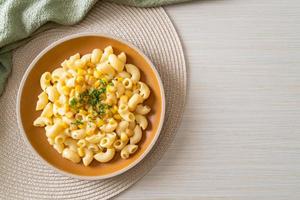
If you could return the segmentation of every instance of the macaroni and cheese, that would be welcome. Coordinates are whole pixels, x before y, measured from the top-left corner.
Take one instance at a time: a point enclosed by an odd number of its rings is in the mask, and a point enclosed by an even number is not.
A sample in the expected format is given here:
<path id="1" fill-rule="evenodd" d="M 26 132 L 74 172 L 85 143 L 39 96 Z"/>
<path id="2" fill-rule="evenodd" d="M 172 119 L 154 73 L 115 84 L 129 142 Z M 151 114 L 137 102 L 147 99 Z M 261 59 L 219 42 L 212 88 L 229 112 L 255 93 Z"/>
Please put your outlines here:
<path id="1" fill-rule="evenodd" d="M 141 75 L 139 68 L 132 64 L 126 63 L 126 54 L 123 52 L 118 55 L 114 54 L 113 48 L 110 45 L 103 50 L 95 49 L 90 53 L 82 56 L 78 53 L 63 62 L 60 67 L 51 72 L 47 72 L 43 73 L 40 79 L 40 84 L 42 91 L 39 95 L 36 107 L 36 111 L 41 111 L 41 115 L 33 122 L 34 126 L 45 128 L 45 133 L 48 139 L 49 144 L 63 157 L 75 163 L 82 163 L 87 167 L 94 159 L 102 163 L 108 162 L 114 158 L 117 153 L 123 159 L 127 159 L 138 150 L 138 143 L 142 140 L 143 131 L 148 127 L 148 121 L 146 115 L 152 110 L 148 105 L 144 105 L 144 101 L 149 98 L 150 92 L 148 85 L 140 80 Z"/>

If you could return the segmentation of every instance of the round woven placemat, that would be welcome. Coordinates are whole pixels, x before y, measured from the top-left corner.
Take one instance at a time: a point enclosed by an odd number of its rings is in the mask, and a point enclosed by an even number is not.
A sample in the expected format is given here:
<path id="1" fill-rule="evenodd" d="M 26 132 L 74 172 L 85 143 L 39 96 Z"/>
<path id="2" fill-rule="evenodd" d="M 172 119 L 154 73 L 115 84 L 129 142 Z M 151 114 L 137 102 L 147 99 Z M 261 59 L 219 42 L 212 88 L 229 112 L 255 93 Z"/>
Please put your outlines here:
<path id="1" fill-rule="evenodd" d="M 0 199 L 107 199 L 118 194 L 135 183 L 147 173 L 158 161 L 170 145 L 181 120 L 183 111 L 186 92 L 186 67 L 182 48 L 176 32 L 170 20 L 162 8 L 145 9 L 121 6 L 115 4 L 99 2 L 91 11 L 85 20 L 76 26 L 68 27 L 60 27 L 37 35 L 27 44 L 17 50 L 14 54 L 12 75 L 9 79 L 6 89 L 0 100 L 0 182 Z M 166 96 L 166 114 L 163 129 L 157 143 L 149 154 L 135 167 L 123 174 L 113 178 L 97 181 L 85 181 L 72 178 L 59 174 L 43 164 L 28 148 L 19 132 L 16 121 L 16 97 L 20 81 L 26 69 L 39 52 L 53 42 L 65 36 L 81 32 L 96 32 L 114 35 L 127 41 L 137 46 L 153 61 L 162 79 Z"/>

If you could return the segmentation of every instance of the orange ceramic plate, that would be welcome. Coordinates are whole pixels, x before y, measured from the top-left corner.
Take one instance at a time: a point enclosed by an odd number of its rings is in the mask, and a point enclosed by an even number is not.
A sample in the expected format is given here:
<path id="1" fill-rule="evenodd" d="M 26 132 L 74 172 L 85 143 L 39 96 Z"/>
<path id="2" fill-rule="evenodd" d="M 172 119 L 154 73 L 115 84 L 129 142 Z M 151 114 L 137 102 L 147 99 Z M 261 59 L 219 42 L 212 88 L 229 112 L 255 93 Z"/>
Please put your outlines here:
<path id="1" fill-rule="evenodd" d="M 18 94 L 17 105 L 17 115 L 19 127 L 21 131 L 32 148 L 41 159 L 58 171 L 68 175 L 83 179 L 102 179 L 112 177 L 122 173 L 130 169 L 143 159 L 154 145 L 160 133 L 163 124 L 165 111 L 165 100 L 163 86 L 159 75 L 154 66 L 146 56 L 134 46 L 121 40 L 109 36 L 91 33 L 85 34 L 78 34 L 67 37 L 55 42 L 44 50 L 36 57 L 28 68 L 21 82 Z M 128 159 L 124 160 L 117 155 L 113 160 L 107 163 L 100 163 L 94 160 L 89 167 L 85 167 L 82 163 L 75 164 L 68 160 L 63 158 L 48 142 L 46 137 L 44 128 L 38 128 L 33 126 L 33 121 L 41 114 L 35 110 L 37 97 L 42 91 L 39 84 L 40 78 L 43 72 L 50 71 L 60 66 L 63 61 L 78 52 L 82 55 L 90 52 L 95 48 L 104 49 L 108 44 L 112 46 L 115 53 L 125 52 L 127 56 L 127 62 L 138 66 L 141 72 L 141 80 L 149 85 L 151 90 L 151 94 L 149 98 L 145 103 L 151 107 L 151 112 L 148 114 L 149 126 L 143 133 L 143 137 L 140 143 L 137 152 Z"/>

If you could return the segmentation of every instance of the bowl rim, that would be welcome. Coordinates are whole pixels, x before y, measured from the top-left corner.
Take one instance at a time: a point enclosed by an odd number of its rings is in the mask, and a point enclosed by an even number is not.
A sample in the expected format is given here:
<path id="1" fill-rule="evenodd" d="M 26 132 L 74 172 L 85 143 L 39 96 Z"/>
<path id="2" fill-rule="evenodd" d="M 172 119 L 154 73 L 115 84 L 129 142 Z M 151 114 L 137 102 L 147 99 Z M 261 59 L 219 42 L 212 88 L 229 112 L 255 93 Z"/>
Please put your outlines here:
<path id="1" fill-rule="evenodd" d="M 157 141 L 162 129 L 164 123 L 165 113 L 165 94 L 163 84 L 159 74 L 156 68 L 149 58 L 145 55 L 142 51 L 132 44 L 117 37 L 106 34 L 90 32 L 84 32 L 82 33 L 78 33 L 67 36 L 60 39 L 54 42 L 49 45 L 44 49 L 35 57 L 26 70 L 23 76 L 19 86 L 17 97 L 16 111 L 17 113 L 17 122 L 19 130 L 23 136 L 23 140 L 25 140 L 30 149 L 37 155 L 42 162 L 51 168 L 60 173 L 67 176 L 83 180 L 99 180 L 114 177 L 123 173 L 129 170 L 135 166 L 141 161 L 145 158 L 152 149 Z M 149 145 L 140 157 L 139 157 L 133 162 L 121 169 L 112 173 L 105 175 L 99 175 L 91 176 L 79 175 L 68 172 L 58 168 L 47 161 L 41 156 L 31 144 L 29 140 L 22 124 L 20 110 L 21 95 L 23 91 L 24 85 L 27 79 L 29 74 L 36 64 L 40 58 L 44 55 L 50 50 L 56 46 L 64 42 L 69 40 L 74 39 L 81 37 L 85 37 L 88 36 L 94 36 L 103 37 L 115 40 L 124 44 L 128 46 L 140 54 L 146 61 L 152 69 L 156 77 L 160 89 L 161 99 L 161 115 L 159 123 L 158 128 L 154 137 Z"/>

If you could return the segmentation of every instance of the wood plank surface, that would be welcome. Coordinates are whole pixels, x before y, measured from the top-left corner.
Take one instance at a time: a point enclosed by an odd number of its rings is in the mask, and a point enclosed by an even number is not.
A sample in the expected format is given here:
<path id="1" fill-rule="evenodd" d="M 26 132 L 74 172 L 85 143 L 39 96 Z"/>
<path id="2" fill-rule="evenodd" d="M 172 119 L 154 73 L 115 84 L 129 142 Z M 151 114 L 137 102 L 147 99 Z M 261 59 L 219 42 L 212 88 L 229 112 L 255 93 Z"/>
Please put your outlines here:
<path id="1" fill-rule="evenodd" d="M 188 66 L 188 98 L 183 122 L 175 140 L 170 148 L 163 158 L 152 171 L 139 182 L 116 198 L 121 200 L 140 199 L 163 199 L 232 200 L 236 199 L 299 200 L 300 196 L 300 0 L 201 0 L 182 4 L 167 6 L 165 8 L 179 33 L 184 47 Z"/>

